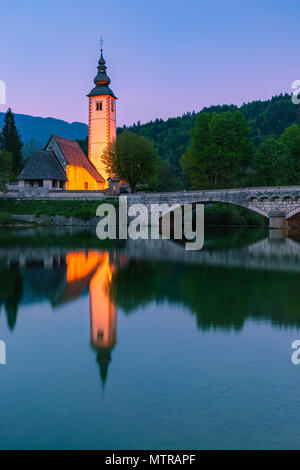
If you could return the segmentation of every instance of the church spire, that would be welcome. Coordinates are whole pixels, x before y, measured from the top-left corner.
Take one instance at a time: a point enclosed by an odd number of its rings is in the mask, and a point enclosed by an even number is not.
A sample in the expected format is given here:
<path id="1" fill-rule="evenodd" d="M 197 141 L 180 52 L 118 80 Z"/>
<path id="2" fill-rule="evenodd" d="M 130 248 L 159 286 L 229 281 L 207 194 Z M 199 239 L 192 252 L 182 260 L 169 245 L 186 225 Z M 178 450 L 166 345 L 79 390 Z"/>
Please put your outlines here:
<path id="1" fill-rule="evenodd" d="M 100 58 L 98 62 L 98 72 L 95 78 L 94 79 L 94 83 L 97 85 L 109 85 L 110 83 L 110 78 L 107 76 L 106 71 L 107 68 L 105 64 L 106 63 L 103 56 L 103 40 L 101 36 L 100 43 L 100 48 L 101 46 L 100 53 Z"/>
<path id="2" fill-rule="evenodd" d="M 101 37 L 100 42 L 100 57 L 98 63 L 97 70 L 97 74 L 94 79 L 95 86 L 87 96 L 89 97 L 94 96 L 109 95 L 116 99 L 116 98 L 113 92 L 109 87 L 110 81 L 111 81 L 106 72 L 107 69 L 105 60 L 103 56 L 103 41 Z"/>

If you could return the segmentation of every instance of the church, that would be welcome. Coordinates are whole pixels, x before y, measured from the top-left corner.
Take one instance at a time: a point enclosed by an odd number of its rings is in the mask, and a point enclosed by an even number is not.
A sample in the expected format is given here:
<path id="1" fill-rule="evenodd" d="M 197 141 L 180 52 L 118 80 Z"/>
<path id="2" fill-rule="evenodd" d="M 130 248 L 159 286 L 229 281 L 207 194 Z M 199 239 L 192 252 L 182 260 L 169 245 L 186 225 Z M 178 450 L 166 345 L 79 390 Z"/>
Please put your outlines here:
<path id="1" fill-rule="evenodd" d="M 50 190 L 103 190 L 108 188 L 113 180 L 107 173 L 104 165 L 101 159 L 103 151 L 116 136 L 116 97 L 109 86 L 110 80 L 106 72 L 107 68 L 103 56 L 103 50 L 101 45 L 100 58 L 98 62 L 98 72 L 94 79 L 95 86 L 88 95 L 89 103 L 88 159 L 82 150 L 78 142 L 54 135 L 50 137 L 44 149 L 36 152 L 30 159 L 19 176 L 19 192 L 35 188 L 35 192 L 46 192 Z"/>

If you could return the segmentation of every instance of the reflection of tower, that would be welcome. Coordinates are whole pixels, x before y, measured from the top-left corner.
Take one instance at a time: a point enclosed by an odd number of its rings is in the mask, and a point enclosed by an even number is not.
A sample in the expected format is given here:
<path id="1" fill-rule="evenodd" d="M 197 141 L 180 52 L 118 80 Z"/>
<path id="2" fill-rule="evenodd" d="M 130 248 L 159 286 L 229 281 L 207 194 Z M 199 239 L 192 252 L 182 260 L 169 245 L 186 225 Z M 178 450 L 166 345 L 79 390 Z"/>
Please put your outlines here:
<path id="1" fill-rule="evenodd" d="M 97 350 L 97 358 L 100 368 L 100 373 L 103 383 L 106 381 L 111 351 L 116 343 L 117 308 L 111 301 L 110 296 L 110 288 L 112 273 L 112 265 L 108 252 L 98 251 L 94 250 L 88 251 L 83 250 L 75 252 L 69 252 L 66 257 L 67 270 L 66 283 L 59 291 L 59 303 L 70 301 L 82 294 L 88 284 L 89 285 L 90 305 L 91 346 Z"/>
<path id="2" fill-rule="evenodd" d="M 108 253 L 103 253 L 103 258 L 101 263 L 89 284 L 90 302 L 91 336 L 91 344 L 98 351 L 97 358 L 100 368 L 100 373 L 103 383 L 106 381 L 109 363 L 111 359 L 111 351 L 116 343 L 117 309 L 110 299 L 111 267 Z"/>
<path id="3" fill-rule="evenodd" d="M 51 299 L 52 305 L 57 306 L 70 302 L 80 297 L 86 290 L 89 285 L 90 305 L 91 344 L 97 352 L 97 360 L 99 364 L 101 377 L 104 384 L 107 377 L 108 366 L 111 359 L 111 351 L 116 343 L 117 311 L 115 304 L 112 303 L 110 295 L 110 288 L 112 276 L 112 271 L 126 262 L 126 258 L 122 256 L 116 261 L 116 253 L 111 253 L 111 259 L 108 252 L 93 250 L 79 250 L 75 251 L 69 251 L 64 255 L 65 259 L 61 254 L 56 260 L 52 258 L 51 263 L 54 274 L 51 279 L 46 273 L 45 266 L 35 277 L 38 287 L 43 286 L 44 291 L 46 291 Z M 59 265 L 60 270 L 53 269 Z M 50 265 L 48 257 L 46 263 Z M 29 269 L 27 265 L 27 274 Z"/>

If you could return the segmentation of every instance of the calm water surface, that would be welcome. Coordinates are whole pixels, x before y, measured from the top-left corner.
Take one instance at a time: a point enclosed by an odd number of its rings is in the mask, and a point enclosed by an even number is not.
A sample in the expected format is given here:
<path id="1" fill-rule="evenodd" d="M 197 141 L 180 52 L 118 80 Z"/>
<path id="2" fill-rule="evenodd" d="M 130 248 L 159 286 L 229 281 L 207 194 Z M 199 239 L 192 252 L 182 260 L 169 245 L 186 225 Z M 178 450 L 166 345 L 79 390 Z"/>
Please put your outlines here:
<path id="1" fill-rule="evenodd" d="M 300 239 L 294 234 L 289 238 L 270 239 L 265 229 L 214 229 L 207 233 L 204 250 L 187 253 L 182 245 L 169 241 L 157 241 L 106 243 L 98 241 L 93 234 L 37 230 L 0 230 L 0 339 L 6 342 L 8 364 L 0 366 L 0 449 L 221 449 L 300 448 L 300 367 L 291 363 L 291 343 L 300 337 Z"/>

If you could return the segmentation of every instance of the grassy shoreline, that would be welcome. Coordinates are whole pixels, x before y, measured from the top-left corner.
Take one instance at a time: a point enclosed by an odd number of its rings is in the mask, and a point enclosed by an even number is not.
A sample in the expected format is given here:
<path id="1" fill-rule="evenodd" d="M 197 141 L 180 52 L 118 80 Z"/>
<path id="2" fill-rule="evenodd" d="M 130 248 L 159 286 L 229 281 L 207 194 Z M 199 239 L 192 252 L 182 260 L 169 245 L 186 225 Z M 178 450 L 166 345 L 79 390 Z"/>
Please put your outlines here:
<path id="1" fill-rule="evenodd" d="M 68 217 L 74 217 L 86 221 L 96 216 L 96 211 L 98 206 L 103 203 L 108 202 L 118 208 L 118 201 L 105 200 L 93 201 L 59 201 L 37 200 L 18 200 L 2 199 L 0 202 L 0 224 L 1 222 L 1 215 L 9 216 L 16 215 L 30 215 L 38 217 L 41 216 L 56 216 L 58 215 Z"/>
<path id="2" fill-rule="evenodd" d="M 87 221 L 96 216 L 96 210 L 100 203 L 109 203 L 114 205 L 117 210 L 118 206 L 118 200 L 114 201 L 109 200 L 93 201 L 68 201 L 24 200 L 24 201 L 5 199 L 0 200 L 0 225 L 11 223 L 13 215 L 50 216 L 57 216 L 72 217 Z M 266 218 L 245 208 L 229 204 L 221 203 L 217 203 L 205 208 L 205 224 L 213 226 L 265 226 L 268 222 Z"/>

